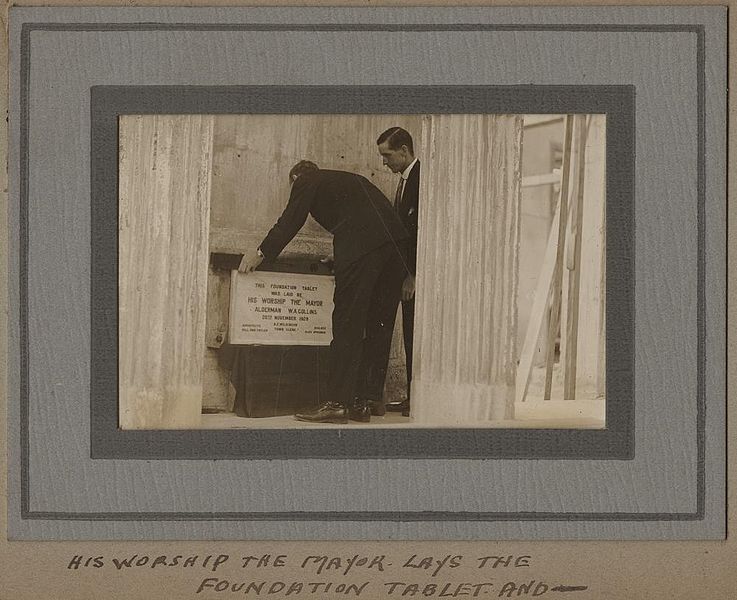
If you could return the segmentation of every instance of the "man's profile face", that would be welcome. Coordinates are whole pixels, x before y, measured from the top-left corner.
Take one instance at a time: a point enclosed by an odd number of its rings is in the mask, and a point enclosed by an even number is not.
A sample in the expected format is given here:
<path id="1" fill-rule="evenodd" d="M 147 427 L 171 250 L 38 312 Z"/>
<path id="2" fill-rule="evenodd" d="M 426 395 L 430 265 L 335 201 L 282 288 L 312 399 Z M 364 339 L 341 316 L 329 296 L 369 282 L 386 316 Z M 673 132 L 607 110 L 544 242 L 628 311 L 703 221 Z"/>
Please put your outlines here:
<path id="1" fill-rule="evenodd" d="M 408 166 L 411 161 L 408 149 L 404 145 L 397 149 L 390 149 L 388 140 L 378 145 L 378 150 L 383 160 L 383 164 L 389 168 L 394 173 L 398 173 L 403 171 Z"/>

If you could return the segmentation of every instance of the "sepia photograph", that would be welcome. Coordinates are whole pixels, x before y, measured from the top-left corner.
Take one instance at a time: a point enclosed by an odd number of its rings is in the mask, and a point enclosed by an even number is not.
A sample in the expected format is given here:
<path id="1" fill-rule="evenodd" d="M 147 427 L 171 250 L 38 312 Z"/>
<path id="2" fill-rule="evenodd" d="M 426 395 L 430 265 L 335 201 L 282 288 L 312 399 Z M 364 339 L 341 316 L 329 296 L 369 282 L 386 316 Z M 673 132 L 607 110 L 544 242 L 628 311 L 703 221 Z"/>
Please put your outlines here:
<path id="1" fill-rule="evenodd" d="M 160 114 L 119 116 L 119 203 L 118 222 L 119 428 L 126 430 L 170 429 L 451 427 L 557 429 L 606 429 L 605 285 L 606 277 L 606 114 Z"/>

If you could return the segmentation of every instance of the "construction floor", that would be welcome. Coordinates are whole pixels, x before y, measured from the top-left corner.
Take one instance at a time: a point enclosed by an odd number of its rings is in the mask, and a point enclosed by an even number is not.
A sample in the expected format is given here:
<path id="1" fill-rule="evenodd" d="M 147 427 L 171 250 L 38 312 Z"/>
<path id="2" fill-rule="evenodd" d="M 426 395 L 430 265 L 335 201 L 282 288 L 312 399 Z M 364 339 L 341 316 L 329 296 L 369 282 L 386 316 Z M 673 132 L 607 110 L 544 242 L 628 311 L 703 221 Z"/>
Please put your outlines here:
<path id="1" fill-rule="evenodd" d="M 304 428 L 374 428 L 378 427 L 395 428 L 440 428 L 444 427 L 508 429 L 512 428 L 541 429 L 601 429 L 605 427 L 605 399 L 596 396 L 594 390 L 582 391 L 579 398 L 572 400 L 562 400 L 563 385 L 558 363 L 553 369 L 553 382 L 551 400 L 543 401 L 543 393 L 545 376 L 544 369 L 538 367 L 533 370 L 526 401 L 515 405 L 515 419 L 511 420 L 457 424 L 441 423 L 416 422 L 410 417 L 403 417 L 397 412 L 389 412 L 383 417 L 372 417 L 370 423 L 350 422 L 344 425 L 307 423 L 295 420 L 292 415 L 258 418 L 239 417 L 233 413 L 202 414 L 201 428 L 206 429 L 255 428 L 262 429 Z"/>
<path id="2" fill-rule="evenodd" d="M 603 420 L 589 416 L 559 416 L 560 408 L 551 406 L 551 413 L 549 417 L 540 414 L 535 418 L 519 418 L 514 420 L 472 423 L 457 425 L 438 423 L 414 422 L 412 418 L 402 417 L 400 413 L 388 413 L 382 417 L 372 417 L 370 423 L 350 422 L 344 425 L 307 423 L 295 420 L 293 416 L 284 416 L 261 418 L 244 418 L 231 413 L 203 414 L 201 425 L 202 429 L 256 428 L 260 429 L 307 428 L 377 428 L 438 428 L 451 426 L 465 428 L 532 428 L 555 429 L 597 429 L 603 427 Z M 542 406 L 537 412 L 541 413 L 548 407 Z"/>

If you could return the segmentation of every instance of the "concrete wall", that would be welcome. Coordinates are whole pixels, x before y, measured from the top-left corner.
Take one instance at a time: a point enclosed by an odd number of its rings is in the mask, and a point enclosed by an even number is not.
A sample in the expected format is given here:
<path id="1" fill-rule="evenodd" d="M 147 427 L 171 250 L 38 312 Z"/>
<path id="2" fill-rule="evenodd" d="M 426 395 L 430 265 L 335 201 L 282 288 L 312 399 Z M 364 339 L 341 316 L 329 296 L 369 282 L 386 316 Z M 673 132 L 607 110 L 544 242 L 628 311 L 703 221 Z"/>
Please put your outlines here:
<path id="1" fill-rule="evenodd" d="M 415 337 L 418 352 L 414 363 L 411 416 L 423 423 L 464 424 L 513 418 L 517 347 L 517 301 L 520 189 L 520 153 L 523 119 L 514 115 L 432 115 L 425 123 L 425 146 L 420 154 L 424 166 L 420 182 L 424 189 L 419 224 Z"/>
<path id="2" fill-rule="evenodd" d="M 213 128 L 213 117 L 204 115 L 122 116 L 120 124 L 119 227 L 119 420 L 122 429 L 190 428 L 199 426 L 203 388 L 203 349 L 205 344 L 209 213 Z"/>

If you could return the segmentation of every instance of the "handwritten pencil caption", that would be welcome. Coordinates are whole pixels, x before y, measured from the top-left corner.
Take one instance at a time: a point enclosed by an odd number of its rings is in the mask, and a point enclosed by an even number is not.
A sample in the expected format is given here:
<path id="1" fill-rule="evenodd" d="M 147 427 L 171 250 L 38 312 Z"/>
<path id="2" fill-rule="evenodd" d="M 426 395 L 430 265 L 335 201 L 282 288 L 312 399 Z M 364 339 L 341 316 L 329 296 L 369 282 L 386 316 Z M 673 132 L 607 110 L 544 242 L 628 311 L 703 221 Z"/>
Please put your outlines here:
<path id="1" fill-rule="evenodd" d="M 269 554 L 241 556 L 226 554 L 188 555 L 180 554 L 168 555 L 131 554 L 126 556 L 94 556 L 75 555 L 68 561 L 67 570 L 103 569 L 125 572 L 145 570 L 166 571 L 177 568 L 185 572 L 207 571 L 218 576 L 200 577 L 192 590 L 194 597 L 231 597 L 235 594 L 254 597 L 289 598 L 300 596 L 327 597 L 455 598 L 464 597 L 514 598 L 523 597 L 538 597 L 554 593 L 585 592 L 589 587 L 584 585 L 565 585 L 528 577 L 507 577 L 512 572 L 521 574 L 532 566 L 532 555 L 515 555 L 466 557 L 462 555 L 422 556 L 415 554 L 396 558 L 385 555 L 359 555 L 346 556 Z M 483 579 L 476 581 L 448 581 L 460 567 L 465 574 L 469 571 L 483 575 Z M 287 567 L 292 567 L 291 574 L 304 573 L 304 578 L 297 577 L 290 581 L 276 576 Z M 233 577 L 234 571 L 248 576 Z"/>

